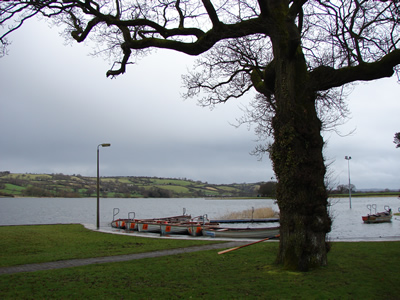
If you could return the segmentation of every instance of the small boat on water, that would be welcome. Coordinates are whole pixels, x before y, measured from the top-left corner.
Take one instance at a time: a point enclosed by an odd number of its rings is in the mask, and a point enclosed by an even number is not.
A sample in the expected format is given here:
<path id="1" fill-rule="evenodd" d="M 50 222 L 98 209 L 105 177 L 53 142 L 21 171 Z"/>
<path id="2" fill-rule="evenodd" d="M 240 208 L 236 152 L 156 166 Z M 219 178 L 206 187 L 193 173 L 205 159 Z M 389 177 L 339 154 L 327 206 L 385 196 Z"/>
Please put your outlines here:
<path id="1" fill-rule="evenodd" d="M 371 207 L 371 205 L 367 205 L 367 209 L 368 207 L 370 210 L 370 214 L 363 216 L 362 217 L 363 222 L 368 224 L 373 223 L 378 223 L 391 222 L 392 216 L 392 211 L 390 207 L 386 206 L 384 207 L 385 211 L 383 212 L 376 212 L 376 206 L 374 203 Z M 372 209 L 375 209 L 375 213 L 373 215 L 372 213 Z"/>
<path id="2" fill-rule="evenodd" d="M 202 235 L 211 237 L 234 238 L 256 238 L 260 239 L 278 235 L 280 234 L 280 227 L 271 227 L 249 228 L 237 228 L 215 227 L 212 226 L 208 227 L 207 226 L 202 229 Z"/>

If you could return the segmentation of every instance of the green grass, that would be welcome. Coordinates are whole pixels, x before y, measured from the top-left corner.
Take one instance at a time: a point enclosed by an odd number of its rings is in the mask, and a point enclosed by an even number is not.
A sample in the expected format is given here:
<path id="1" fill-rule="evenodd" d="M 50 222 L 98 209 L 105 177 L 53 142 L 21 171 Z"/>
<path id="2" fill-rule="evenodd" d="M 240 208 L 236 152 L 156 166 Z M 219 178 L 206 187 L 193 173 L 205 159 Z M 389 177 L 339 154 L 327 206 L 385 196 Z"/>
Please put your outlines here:
<path id="1" fill-rule="evenodd" d="M 157 187 L 161 189 L 169 190 L 179 194 L 184 193 L 188 193 L 190 192 L 189 189 L 183 186 L 169 185 L 155 185 L 155 187 Z"/>
<path id="2" fill-rule="evenodd" d="M 197 299 L 400 299 L 400 291 L 398 266 L 400 262 L 399 248 L 400 242 L 333 243 L 328 266 L 304 273 L 284 270 L 273 264 L 279 244 L 275 242 L 261 243 L 219 256 L 215 250 L 115 263 L 111 263 L 63 269 L 0 276 L 0 299 L 7 299 Z M 93 249 L 100 247 L 106 252 L 121 251 L 120 247 L 131 240 L 142 243 L 144 248 L 155 243 L 164 248 L 170 247 L 165 240 L 143 239 L 90 232 L 77 225 L 63 225 L 64 232 L 75 233 L 75 239 L 83 242 L 86 238 L 89 242 L 80 252 L 94 253 Z M 39 241 L 47 238 L 43 233 L 43 227 L 53 226 L 32 226 L 31 235 L 37 230 L 38 234 L 29 241 L 23 240 L 18 241 L 29 248 L 32 241 L 49 245 L 40 249 L 51 257 L 53 251 L 57 253 L 60 245 L 65 247 L 65 252 L 73 251 L 79 242 L 74 242 L 72 237 L 63 243 L 64 234 L 60 234 L 49 242 Z M 23 251 L 22 247 L 13 249 L 21 255 L 34 257 L 35 253 Z M 8 236 L 4 239 L 12 244 L 17 242 Z M 11 231 L 18 231 L 21 227 L 11 227 Z M 185 241 L 172 241 L 179 244 L 185 245 Z M 7 260 L 11 252 L 0 259 Z"/>
<path id="3" fill-rule="evenodd" d="M 168 184 L 172 185 L 176 185 L 185 186 L 193 184 L 193 183 L 188 181 L 176 179 L 151 179 L 152 183 L 158 185 L 168 185 Z"/>
<path id="4" fill-rule="evenodd" d="M 123 236 L 91 231 L 84 228 L 82 225 L 77 224 L 75 225 L 55 225 L 17 226 L 0 226 L 0 267 L 60 260 L 128 254 L 133 253 L 140 253 L 165 249 L 171 249 L 196 245 L 202 245 L 208 242 L 196 240 L 186 240 L 180 241 L 169 239 L 151 239 L 129 236 Z"/>
<path id="5" fill-rule="evenodd" d="M 149 191 L 156 187 L 170 192 L 162 196 L 179 197 L 227 196 L 227 194 L 238 197 L 239 196 L 256 197 L 259 184 L 253 184 L 253 183 L 237 185 L 238 184 L 226 185 L 212 185 L 188 179 L 161 178 L 151 177 L 119 177 L 101 177 L 100 180 L 101 189 L 107 192 L 102 193 L 102 197 L 147 197 L 148 195 L 142 190 Z M 21 196 L 28 186 L 41 188 L 34 190 L 30 190 L 29 195 L 33 197 L 43 197 L 46 191 L 55 197 L 88 197 L 85 189 L 96 190 L 96 178 L 77 175 L 51 174 L 15 174 L 4 172 L 0 172 L 0 195 L 7 196 Z M 23 190 L 10 189 L 5 190 L 5 184 L 14 184 Z M 91 196 L 97 196 L 93 192 Z M 57 188 L 57 193 L 54 189 Z M 153 196 L 158 194 L 156 192 Z M 79 194 L 75 193 L 76 190 Z"/>
<path id="6" fill-rule="evenodd" d="M 116 182 L 117 181 L 120 181 L 118 182 L 122 183 L 130 184 L 132 182 L 127 178 L 120 177 L 122 178 L 117 178 Z"/>
<path id="7" fill-rule="evenodd" d="M 217 188 L 221 189 L 219 190 L 223 190 L 228 192 L 235 191 L 236 189 L 235 187 L 227 186 L 221 186 Z"/>
<path id="8" fill-rule="evenodd" d="M 25 188 L 17 185 L 6 183 L 5 186 L 6 187 L 2 190 L 6 193 L 14 194 L 16 195 L 20 195 Z"/>

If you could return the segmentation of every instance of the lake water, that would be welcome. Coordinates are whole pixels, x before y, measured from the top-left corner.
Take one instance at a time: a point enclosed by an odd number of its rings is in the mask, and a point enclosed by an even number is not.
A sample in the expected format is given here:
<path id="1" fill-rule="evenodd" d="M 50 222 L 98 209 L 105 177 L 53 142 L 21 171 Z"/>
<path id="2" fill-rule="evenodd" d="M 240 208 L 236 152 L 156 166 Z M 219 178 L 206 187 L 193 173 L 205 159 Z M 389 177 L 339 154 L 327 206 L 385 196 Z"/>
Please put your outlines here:
<path id="1" fill-rule="evenodd" d="M 113 208 L 119 208 L 120 212 L 115 218 L 127 218 L 129 212 L 135 212 L 135 218 L 151 218 L 176 215 L 181 215 L 186 208 L 186 213 L 195 216 L 207 214 L 210 219 L 217 219 L 226 213 L 261 207 L 270 207 L 277 211 L 279 210 L 273 200 L 258 199 L 240 200 L 218 200 L 199 198 L 176 198 L 168 199 L 148 198 L 144 199 L 106 198 L 100 200 L 100 225 L 102 229 L 110 228 L 110 223 L 113 218 Z M 96 224 L 97 204 L 96 198 L 0 198 L 0 225 L 51 224 L 62 224 L 75 223 Z M 369 213 L 368 204 L 376 204 L 378 212 L 384 210 L 384 206 L 387 205 L 392 208 L 393 212 L 398 212 L 400 205 L 399 197 L 376 197 L 356 198 L 352 197 L 352 209 L 349 208 L 349 198 L 332 198 L 330 211 L 333 218 L 333 224 L 329 239 L 334 240 L 400 240 L 400 216 L 393 216 L 392 223 L 372 224 L 363 224 L 361 217 Z"/>

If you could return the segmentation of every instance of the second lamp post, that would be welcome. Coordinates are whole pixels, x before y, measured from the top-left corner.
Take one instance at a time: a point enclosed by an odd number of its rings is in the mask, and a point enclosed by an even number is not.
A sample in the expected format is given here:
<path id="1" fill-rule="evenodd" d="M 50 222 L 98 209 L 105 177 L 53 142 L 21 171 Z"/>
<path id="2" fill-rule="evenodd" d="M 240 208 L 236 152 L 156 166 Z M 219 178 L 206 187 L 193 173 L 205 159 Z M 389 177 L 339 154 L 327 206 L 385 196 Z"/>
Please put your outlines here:
<path id="1" fill-rule="evenodd" d="M 349 163 L 351 159 L 351 156 L 345 156 L 345 158 L 348 162 L 348 171 L 349 187 L 349 199 L 350 209 L 352 208 L 351 203 L 351 188 L 350 173 L 350 165 Z"/>

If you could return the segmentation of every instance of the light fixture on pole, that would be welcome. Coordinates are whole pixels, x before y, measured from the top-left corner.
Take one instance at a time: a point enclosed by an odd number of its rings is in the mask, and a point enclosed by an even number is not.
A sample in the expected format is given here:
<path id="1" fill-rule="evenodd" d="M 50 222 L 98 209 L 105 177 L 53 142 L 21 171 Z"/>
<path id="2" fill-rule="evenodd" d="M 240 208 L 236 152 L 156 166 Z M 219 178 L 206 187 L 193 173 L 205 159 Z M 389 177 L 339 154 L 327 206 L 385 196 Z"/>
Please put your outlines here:
<path id="1" fill-rule="evenodd" d="M 351 156 L 345 156 L 345 158 L 348 162 L 348 172 L 349 188 L 349 199 L 350 209 L 352 208 L 351 203 L 351 188 L 350 173 L 350 164 Z"/>
<path id="2" fill-rule="evenodd" d="M 99 144 L 97 147 L 97 228 L 98 230 L 100 226 L 100 222 L 99 211 L 100 213 L 99 206 L 99 189 L 100 191 L 99 185 L 100 187 L 99 181 L 100 183 L 99 176 L 99 147 L 109 147 L 112 145 L 109 143 L 102 143 L 104 144 Z"/>

